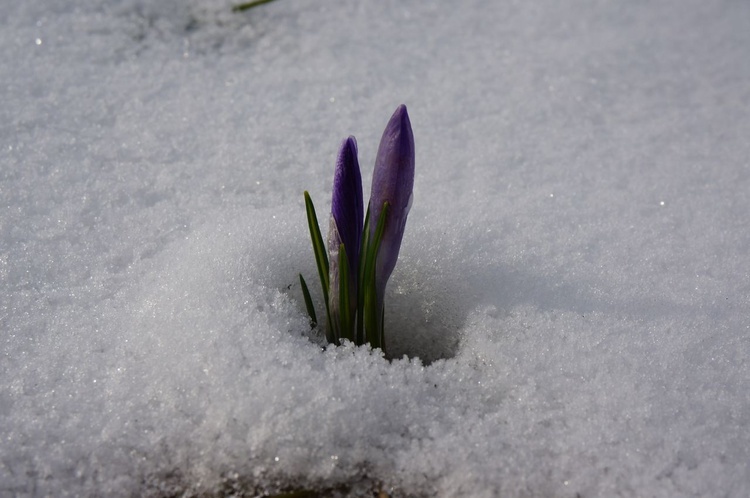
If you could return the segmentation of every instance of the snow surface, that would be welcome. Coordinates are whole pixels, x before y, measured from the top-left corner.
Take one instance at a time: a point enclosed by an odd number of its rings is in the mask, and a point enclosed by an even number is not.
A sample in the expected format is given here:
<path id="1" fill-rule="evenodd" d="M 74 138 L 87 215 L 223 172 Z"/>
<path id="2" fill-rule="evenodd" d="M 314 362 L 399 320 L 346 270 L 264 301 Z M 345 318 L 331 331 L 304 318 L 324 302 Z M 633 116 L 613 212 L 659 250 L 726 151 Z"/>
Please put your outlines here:
<path id="1" fill-rule="evenodd" d="M 743 1 L 378 1 L 274 2 L 242 14 L 230 13 L 228 0 L 24 0 L 4 0 L 0 17 L 0 496 L 104 496 L 259 493 L 301 488 L 353 494 L 381 488 L 395 496 L 750 496 L 750 64 L 750 3 Z M 303 272 L 319 297 L 301 192 L 308 188 L 325 220 L 337 145 L 350 133 L 358 138 L 366 193 L 380 133 L 398 103 L 409 107 L 417 149 L 415 200 L 385 306 L 393 362 L 363 347 L 322 348 L 308 330 L 297 274 Z"/>

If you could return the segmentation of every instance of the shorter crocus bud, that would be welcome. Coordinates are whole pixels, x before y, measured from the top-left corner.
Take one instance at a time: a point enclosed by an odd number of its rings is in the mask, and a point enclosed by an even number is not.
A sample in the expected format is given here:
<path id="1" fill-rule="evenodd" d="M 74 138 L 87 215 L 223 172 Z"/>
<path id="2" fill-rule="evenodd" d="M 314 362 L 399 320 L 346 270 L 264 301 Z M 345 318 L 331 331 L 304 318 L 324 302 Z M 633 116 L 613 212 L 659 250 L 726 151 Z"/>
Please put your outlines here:
<path id="1" fill-rule="evenodd" d="M 343 330 L 343 328 L 351 328 L 351 324 L 341 324 L 342 311 L 340 307 L 340 283 L 339 251 L 343 244 L 349 269 L 347 278 L 349 310 L 348 317 L 355 317 L 357 302 L 357 281 L 360 249 L 363 227 L 363 199 L 360 170 L 357 155 L 357 146 L 355 137 L 351 136 L 342 142 L 337 159 L 334 177 L 331 213 L 328 236 L 329 272 L 329 303 L 333 333 L 336 339 L 343 338 L 353 338 L 353 330 Z"/>
<path id="2" fill-rule="evenodd" d="M 376 261 L 375 284 L 379 309 L 382 311 L 385 288 L 388 280 L 396 264 L 408 214 L 411 207 L 415 168 L 415 151 L 413 134 L 406 106 L 400 105 L 389 120 L 381 139 L 376 158 L 373 176 L 370 203 L 370 237 L 374 235 L 384 205 L 387 201 L 389 206 L 386 216 L 384 229 Z"/>

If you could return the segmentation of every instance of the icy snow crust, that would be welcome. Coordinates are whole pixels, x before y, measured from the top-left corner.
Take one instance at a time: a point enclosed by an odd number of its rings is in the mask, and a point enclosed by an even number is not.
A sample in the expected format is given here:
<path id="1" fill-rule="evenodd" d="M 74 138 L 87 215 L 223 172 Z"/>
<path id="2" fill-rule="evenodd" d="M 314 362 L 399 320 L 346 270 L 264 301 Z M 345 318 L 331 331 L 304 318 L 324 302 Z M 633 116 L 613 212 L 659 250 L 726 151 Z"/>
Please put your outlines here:
<path id="1" fill-rule="evenodd" d="M 0 324 L 0 496 L 126 496 L 320 489 L 355 494 L 379 487 L 397 496 L 750 496 L 750 274 L 750 56 L 750 2 L 522 2 L 278 1 L 244 14 L 231 14 L 225 1 L 38 1 L 4 2 L 0 25 Z M 325 226 L 337 145 L 351 133 L 358 138 L 366 192 L 381 131 L 394 108 L 403 101 L 410 109 L 417 150 L 415 200 L 385 305 L 393 361 L 349 345 L 324 351 L 309 330 L 296 274 L 304 273 L 320 299 L 305 223 L 302 190 L 310 190 Z"/>

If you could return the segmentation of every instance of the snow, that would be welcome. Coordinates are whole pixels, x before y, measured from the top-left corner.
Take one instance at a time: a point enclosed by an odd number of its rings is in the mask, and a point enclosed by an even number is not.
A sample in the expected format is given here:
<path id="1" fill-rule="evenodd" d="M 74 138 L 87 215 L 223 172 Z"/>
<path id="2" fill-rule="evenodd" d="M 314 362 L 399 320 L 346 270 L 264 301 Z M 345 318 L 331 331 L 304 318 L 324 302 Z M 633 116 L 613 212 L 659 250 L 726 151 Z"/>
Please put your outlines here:
<path id="1" fill-rule="evenodd" d="M 395 496 L 750 496 L 750 225 L 750 58 L 750 3 L 737 1 L 411 2 L 384 1 L 274 2 L 237 15 L 225 0 L 34 0 L 5 3 L 0 21 L 0 352 L 0 496 L 250 495 L 304 489 L 357 496 L 379 488 Z M 319 337 L 309 332 L 297 275 L 303 273 L 320 300 L 301 192 L 309 190 L 325 220 L 337 146 L 350 133 L 358 140 L 366 192 L 381 130 L 399 103 L 408 105 L 416 142 L 415 198 L 399 260 L 386 296 L 386 324 L 391 357 L 349 345 L 321 350 Z"/>

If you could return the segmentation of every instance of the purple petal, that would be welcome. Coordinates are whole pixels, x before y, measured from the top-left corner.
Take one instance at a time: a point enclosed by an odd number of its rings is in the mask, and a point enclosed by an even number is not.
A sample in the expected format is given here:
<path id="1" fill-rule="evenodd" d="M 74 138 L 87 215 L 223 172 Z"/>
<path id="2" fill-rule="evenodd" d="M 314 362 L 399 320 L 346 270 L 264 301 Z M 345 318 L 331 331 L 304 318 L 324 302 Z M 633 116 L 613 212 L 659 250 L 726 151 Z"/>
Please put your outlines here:
<path id="1" fill-rule="evenodd" d="M 335 221 L 340 241 L 346 247 L 350 268 L 353 274 L 357 273 L 364 214 L 361 175 L 357 155 L 357 144 L 354 137 L 350 136 L 342 142 L 338 155 L 334 177 L 332 201 L 332 216 Z M 338 245 L 335 249 L 338 252 Z M 333 249 L 329 245 L 329 250 Z"/>
<path id="2" fill-rule="evenodd" d="M 411 205 L 414 177 L 415 159 L 414 138 L 406 106 L 400 105 L 390 119 L 382 136 L 376 159 L 373 177 L 370 204 L 371 216 L 370 229 L 373 236 L 383 205 L 387 201 L 390 205 L 376 265 L 376 287 L 381 305 L 386 284 L 396 264 L 408 214 Z"/>

